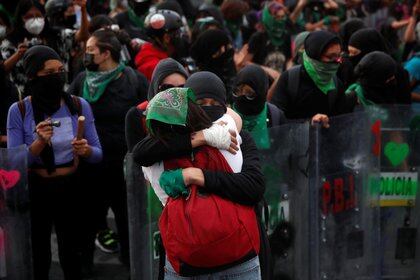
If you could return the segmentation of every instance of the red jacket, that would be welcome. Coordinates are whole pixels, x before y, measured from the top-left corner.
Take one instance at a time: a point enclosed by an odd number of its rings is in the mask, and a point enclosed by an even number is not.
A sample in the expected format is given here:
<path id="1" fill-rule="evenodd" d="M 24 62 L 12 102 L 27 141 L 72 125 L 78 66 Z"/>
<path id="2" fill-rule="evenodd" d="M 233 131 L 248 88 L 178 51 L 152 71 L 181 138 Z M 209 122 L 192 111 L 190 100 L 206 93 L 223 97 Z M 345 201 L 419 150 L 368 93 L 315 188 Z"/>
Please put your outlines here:
<path id="1" fill-rule="evenodd" d="M 168 55 L 164 52 L 160 50 L 155 47 L 150 43 L 145 43 L 141 48 L 135 58 L 135 64 L 137 68 L 137 70 L 145 75 L 149 82 L 150 81 L 151 81 L 152 74 L 156 66 L 159 62 L 159 61 L 163 59 L 168 58 Z"/>

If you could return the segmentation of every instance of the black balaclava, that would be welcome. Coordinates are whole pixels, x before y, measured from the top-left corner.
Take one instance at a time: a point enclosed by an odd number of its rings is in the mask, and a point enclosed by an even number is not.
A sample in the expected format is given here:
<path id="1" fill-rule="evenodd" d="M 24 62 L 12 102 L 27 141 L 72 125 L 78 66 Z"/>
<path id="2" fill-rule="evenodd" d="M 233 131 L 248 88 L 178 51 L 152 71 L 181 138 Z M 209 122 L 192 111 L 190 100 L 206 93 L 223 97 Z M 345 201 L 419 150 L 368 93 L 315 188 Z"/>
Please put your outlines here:
<path id="1" fill-rule="evenodd" d="M 323 53 L 331 44 L 340 44 L 340 40 L 338 36 L 333 33 L 323 30 L 311 32 L 305 40 L 304 44 L 304 48 L 307 55 L 311 58 L 320 61 Z"/>
<path id="2" fill-rule="evenodd" d="M 230 97 L 231 94 L 235 75 L 236 75 L 236 67 L 233 59 L 234 51 L 232 47 L 224 52 L 222 55 L 216 58 L 212 58 L 212 56 L 219 51 L 221 47 L 231 45 L 231 42 L 226 32 L 216 29 L 210 29 L 203 32 L 192 45 L 191 51 L 191 55 L 197 63 L 198 68 L 202 71 L 209 71 L 215 73 L 225 84 Z"/>
<path id="3" fill-rule="evenodd" d="M 397 102 L 397 82 L 395 78 L 397 71 L 397 65 L 393 58 L 384 52 L 374 51 L 363 57 L 355 69 L 355 73 L 361 86 L 362 86 L 365 98 L 377 104 L 391 104 Z"/>
<path id="4" fill-rule="evenodd" d="M 35 122 L 37 124 L 45 119 L 45 115 L 50 116 L 56 112 L 61 106 L 61 98 L 63 98 L 71 113 L 76 115 L 77 111 L 75 107 L 71 96 L 63 90 L 65 80 L 64 73 L 60 73 L 52 74 L 40 77 L 36 76 L 39 71 L 43 69 L 46 61 L 51 60 L 61 60 L 58 54 L 52 49 L 46 46 L 41 45 L 32 47 L 26 52 L 23 58 L 23 66 L 26 75 L 29 79 L 25 86 L 25 92 L 28 92 L 31 97 L 31 101 Z M 46 145 L 40 156 L 45 166 L 50 173 L 55 170 L 55 163 L 53 150 L 50 145 Z"/>
<path id="5" fill-rule="evenodd" d="M 353 34 L 359 30 L 366 28 L 365 24 L 361 19 L 357 18 L 351 18 L 342 24 L 340 28 L 339 34 L 342 41 L 343 47 L 346 52 L 347 52 L 347 48 L 350 38 Z"/>
<path id="6" fill-rule="evenodd" d="M 383 36 L 376 30 L 372 28 L 366 28 L 358 31 L 353 34 L 350 38 L 348 45 L 356 48 L 362 51 L 361 53 L 355 56 L 349 58 L 354 68 L 365 55 L 374 51 L 379 51 L 389 53 L 389 48 L 388 44 Z"/>
<path id="7" fill-rule="evenodd" d="M 193 91 L 197 100 L 199 99 L 210 98 L 215 100 L 219 102 L 222 106 L 200 106 L 207 114 L 213 122 L 217 120 L 221 117 L 226 113 L 226 89 L 221 79 L 212 72 L 204 71 L 193 73 L 187 80 L 185 86 L 187 88 L 191 88 Z"/>
<path id="8" fill-rule="evenodd" d="M 128 0 L 128 4 L 130 7 L 136 14 L 139 17 L 146 14 L 149 10 L 151 3 L 151 1 L 150 0 L 138 1 L 132 0 Z"/>
<path id="9" fill-rule="evenodd" d="M 160 61 L 157 65 L 153 72 L 151 81 L 149 86 L 148 93 L 148 100 L 151 100 L 159 91 L 159 87 L 163 80 L 170 75 L 175 73 L 179 73 L 187 79 L 188 78 L 188 74 L 185 69 L 180 63 L 175 60 L 171 58 L 167 58 Z"/>
<path id="10" fill-rule="evenodd" d="M 263 110 L 266 103 L 266 99 L 267 93 L 269 86 L 269 82 L 268 77 L 264 70 L 260 66 L 254 65 L 248 65 L 238 72 L 235 84 L 237 88 L 240 85 L 248 85 L 254 90 L 256 94 L 256 98 L 252 100 L 248 100 L 245 96 L 242 96 L 234 98 L 234 103 L 235 107 L 241 114 L 246 115 L 257 115 Z"/>

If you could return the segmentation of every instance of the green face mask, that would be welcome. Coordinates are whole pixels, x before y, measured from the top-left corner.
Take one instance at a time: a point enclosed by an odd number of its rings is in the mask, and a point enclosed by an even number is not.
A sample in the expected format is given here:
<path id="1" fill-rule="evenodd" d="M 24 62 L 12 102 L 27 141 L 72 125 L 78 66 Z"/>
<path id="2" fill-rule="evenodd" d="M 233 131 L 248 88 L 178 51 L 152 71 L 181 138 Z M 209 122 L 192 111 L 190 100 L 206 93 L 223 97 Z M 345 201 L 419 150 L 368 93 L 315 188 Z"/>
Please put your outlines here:
<path id="1" fill-rule="evenodd" d="M 267 32 L 270 39 L 274 46 L 278 47 L 282 46 L 285 42 L 285 35 L 287 18 L 286 15 L 283 19 L 279 20 L 276 20 L 271 14 L 267 5 L 265 5 L 265 6 L 262 13 L 262 22 Z"/>
<path id="2" fill-rule="evenodd" d="M 340 65 L 339 63 L 328 63 L 319 61 L 311 58 L 304 51 L 303 56 L 303 64 L 308 74 L 314 82 L 317 87 L 325 94 L 326 94 L 330 91 L 335 89 L 334 76 L 335 76 Z"/>

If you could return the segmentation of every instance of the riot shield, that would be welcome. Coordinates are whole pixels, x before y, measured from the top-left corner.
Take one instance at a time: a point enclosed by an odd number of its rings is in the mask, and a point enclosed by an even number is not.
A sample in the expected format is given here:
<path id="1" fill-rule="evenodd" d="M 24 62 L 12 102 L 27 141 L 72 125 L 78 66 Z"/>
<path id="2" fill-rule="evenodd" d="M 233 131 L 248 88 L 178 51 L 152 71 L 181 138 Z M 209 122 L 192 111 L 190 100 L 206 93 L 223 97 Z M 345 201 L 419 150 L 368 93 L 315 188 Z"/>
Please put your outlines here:
<path id="1" fill-rule="evenodd" d="M 378 204 L 379 192 L 379 179 L 378 174 L 379 158 L 375 152 L 375 138 L 372 133 L 375 127 L 371 124 L 368 114 L 361 112 L 332 118 L 328 129 L 317 127 L 313 128 L 311 132 L 310 198 L 308 202 L 310 206 L 310 269 L 311 279 L 319 280 L 324 279 L 379 279 L 379 209 Z"/>
<path id="2" fill-rule="evenodd" d="M 267 203 L 269 215 L 267 223 L 271 250 L 274 261 L 274 279 L 309 279 L 308 268 L 309 261 L 308 257 L 309 239 L 308 233 L 309 229 L 308 216 L 309 212 L 308 203 L 308 183 L 309 143 L 309 124 L 290 124 L 270 129 L 270 149 L 259 150 L 262 168 L 266 181 L 265 199 Z"/>
<path id="3" fill-rule="evenodd" d="M 23 280 L 32 279 L 32 264 L 30 224 L 29 197 L 27 175 L 27 150 L 25 145 L 20 147 L 9 149 L 0 149 L 0 279 L 15 280 Z"/>
<path id="4" fill-rule="evenodd" d="M 418 177 L 420 165 L 420 112 L 419 108 L 407 106 L 394 106 L 390 107 L 371 107 L 367 108 L 371 118 L 381 123 L 381 147 L 380 160 L 381 170 L 380 193 L 381 219 L 381 234 L 382 278 L 387 279 L 420 279 L 420 230 L 419 226 L 420 214 L 420 204 L 418 188 Z"/>
<path id="5" fill-rule="evenodd" d="M 146 182 L 140 166 L 134 162 L 132 154 L 127 154 L 126 159 L 126 176 L 129 226 L 131 277 L 132 280 L 152 279 L 158 279 L 160 237 L 157 224 L 160 214 L 162 206 L 154 193 L 152 188 Z"/>

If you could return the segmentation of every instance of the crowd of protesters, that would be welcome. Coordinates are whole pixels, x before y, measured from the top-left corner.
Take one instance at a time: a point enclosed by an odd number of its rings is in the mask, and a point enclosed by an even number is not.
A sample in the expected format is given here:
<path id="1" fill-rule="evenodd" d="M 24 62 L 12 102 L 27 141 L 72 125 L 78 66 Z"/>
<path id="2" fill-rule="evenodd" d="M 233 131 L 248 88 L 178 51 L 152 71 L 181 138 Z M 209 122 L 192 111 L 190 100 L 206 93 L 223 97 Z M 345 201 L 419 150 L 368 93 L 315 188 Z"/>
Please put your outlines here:
<path id="1" fill-rule="evenodd" d="M 265 187 L 257 150 L 270 147 L 269 129 L 289 122 L 310 120 L 328 126 L 329 117 L 353 112 L 355 108 L 377 104 L 408 104 L 420 102 L 420 0 L 89 0 L 1 0 L 0 7 L 0 148 L 11 148 L 26 144 L 28 152 L 28 173 L 31 204 L 31 220 L 34 279 L 47 280 L 51 263 L 51 235 L 53 226 L 57 235 L 60 263 L 66 279 L 89 279 L 94 276 L 93 259 L 95 247 L 107 253 L 119 253 L 121 263 L 129 267 L 129 249 L 126 184 L 124 177 L 124 159 L 127 152 L 132 153 L 164 208 L 160 224 L 166 257 L 162 263 L 161 279 L 267 279 L 273 279 L 271 255 L 266 233 L 261 222 L 261 205 Z M 184 236 L 176 237 L 167 232 L 179 232 L 184 221 L 176 214 L 184 198 L 199 197 L 199 193 L 206 193 L 222 208 L 246 216 L 247 223 L 236 229 L 226 227 L 226 231 L 245 232 L 250 242 L 230 243 L 236 255 L 219 251 L 225 258 L 207 256 L 206 263 L 199 264 L 201 255 L 190 263 L 179 256 L 188 249 L 186 243 L 202 248 Z M 106 221 L 109 208 L 115 215 L 117 232 L 112 231 Z M 84 116 L 84 131 L 78 136 L 79 116 Z M 220 244 L 206 250 L 223 250 L 217 237 Z"/>

